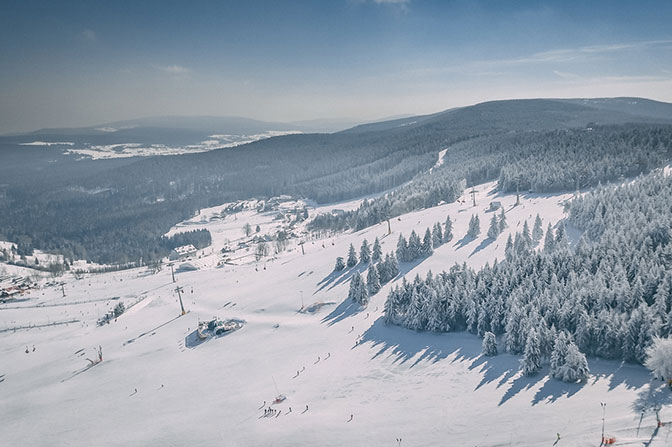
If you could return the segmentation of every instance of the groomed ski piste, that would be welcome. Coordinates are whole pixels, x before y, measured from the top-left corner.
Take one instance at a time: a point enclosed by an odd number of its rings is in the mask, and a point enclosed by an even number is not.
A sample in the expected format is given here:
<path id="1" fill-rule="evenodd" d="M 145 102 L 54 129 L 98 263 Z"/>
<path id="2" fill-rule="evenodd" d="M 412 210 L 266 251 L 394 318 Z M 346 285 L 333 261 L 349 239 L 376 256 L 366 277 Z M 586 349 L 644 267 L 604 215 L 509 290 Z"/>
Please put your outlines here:
<path id="1" fill-rule="evenodd" d="M 468 193 L 458 202 L 411 213 L 391 220 L 391 235 L 385 222 L 362 230 L 304 242 L 304 254 L 294 238 L 285 252 L 255 261 L 253 247 L 227 254 L 231 260 L 223 265 L 221 248 L 243 240 L 242 225 L 260 226 L 260 235 L 276 233 L 279 224 L 272 213 L 257 213 L 253 207 L 222 219 L 213 219 L 223 207 L 202 210 L 200 215 L 175 227 L 173 232 L 207 227 L 214 243 L 188 260 L 175 262 L 175 283 L 168 265 L 156 274 L 145 268 L 75 277 L 70 272 L 56 280 L 65 284 L 29 291 L 19 302 L 0 304 L 0 409 L 1 445 L 138 446 L 344 446 L 600 446 L 605 402 L 605 433 L 616 438 L 615 445 L 672 446 L 671 425 L 657 427 L 654 413 L 640 411 L 651 403 L 662 385 L 642 366 L 589 357 L 590 377 L 586 383 L 568 384 L 548 377 L 548 366 L 531 378 L 519 372 L 520 357 L 502 353 L 494 357 L 481 356 L 481 339 L 468 333 L 421 333 L 383 324 L 382 311 L 388 291 L 402 279 L 447 269 L 457 262 L 479 267 L 504 257 L 506 238 L 540 213 L 544 228 L 563 219 L 563 204 L 573 194 L 523 194 L 517 207 L 515 194 L 497 195 L 494 182 L 476 186 L 476 207 Z M 454 238 L 425 260 L 400 264 L 401 274 L 373 297 L 367 307 L 361 309 L 347 300 L 349 276 L 364 265 L 333 273 L 335 257 L 347 255 L 348 246 L 380 238 L 384 253 L 394 250 L 400 233 L 421 232 L 449 216 L 454 222 Z M 203 343 L 189 344 L 187 336 L 212 317 L 245 321 L 241 329 Z M 501 201 L 509 227 L 494 242 L 486 241 L 489 201 Z M 471 242 L 460 244 L 472 213 L 480 216 L 481 235 Z M 96 322 L 121 300 L 128 310 L 100 327 Z M 324 211 L 357 207 L 357 201 L 310 209 L 310 217 Z M 669 393 L 660 415 L 663 421 L 672 420 Z M 182 315 L 176 289 L 179 285 L 186 313 Z M 179 270 L 181 262 L 189 262 L 196 270 Z M 279 393 L 287 398 L 273 405 Z M 96 360 L 101 346 L 102 361 Z M 576 240 L 577 232 L 567 231 Z"/>

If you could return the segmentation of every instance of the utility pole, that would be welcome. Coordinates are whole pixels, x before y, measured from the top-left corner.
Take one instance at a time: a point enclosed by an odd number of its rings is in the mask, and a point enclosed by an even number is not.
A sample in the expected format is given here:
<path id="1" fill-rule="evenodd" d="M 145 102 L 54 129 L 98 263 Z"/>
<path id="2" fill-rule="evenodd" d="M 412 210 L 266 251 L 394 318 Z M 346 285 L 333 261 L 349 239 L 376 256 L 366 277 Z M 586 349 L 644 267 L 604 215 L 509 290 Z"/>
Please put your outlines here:
<path id="1" fill-rule="evenodd" d="M 473 202 L 473 206 L 476 207 L 476 203 L 475 198 L 476 192 L 475 188 L 472 187 L 472 189 L 471 193 Z"/>
<path id="2" fill-rule="evenodd" d="M 172 277 L 172 282 L 174 283 L 176 282 L 174 272 L 174 264 L 172 263 L 168 264 L 170 265 Z"/>
<path id="3" fill-rule="evenodd" d="M 299 243 L 299 244 L 301 247 L 302 251 L 302 255 L 305 255 L 304 244 L 306 243 L 302 241 L 302 242 Z"/>
<path id="4" fill-rule="evenodd" d="M 64 288 L 64 283 L 61 284 L 62 290 L 62 294 L 64 298 L 66 295 Z"/>
<path id="5" fill-rule="evenodd" d="M 603 410 L 602 425 L 602 434 L 601 445 L 604 444 L 605 440 L 605 419 L 606 407 L 606 403 L 601 402 L 602 412 Z"/>
<path id="6" fill-rule="evenodd" d="M 175 290 L 177 291 L 181 308 L 181 315 L 185 315 L 186 313 L 185 308 L 184 310 L 183 302 L 181 297 L 181 293 L 183 290 L 183 288 L 178 286 Z"/>
<path id="7" fill-rule="evenodd" d="M 305 308 L 304 307 L 303 292 L 303 290 L 300 291 L 301 299 L 301 309 Z"/>
<path id="8" fill-rule="evenodd" d="M 388 235 L 391 234 L 391 227 L 389 218 L 387 219 L 388 229 Z"/>

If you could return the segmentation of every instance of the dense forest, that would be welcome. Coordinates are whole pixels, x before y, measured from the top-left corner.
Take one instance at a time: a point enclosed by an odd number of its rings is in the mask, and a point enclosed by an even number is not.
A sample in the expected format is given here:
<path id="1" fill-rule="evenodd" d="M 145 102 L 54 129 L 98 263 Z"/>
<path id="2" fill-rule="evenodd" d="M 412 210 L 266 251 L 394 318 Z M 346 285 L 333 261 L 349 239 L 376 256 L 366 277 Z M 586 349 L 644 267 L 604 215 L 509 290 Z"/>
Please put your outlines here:
<path id="1" fill-rule="evenodd" d="M 318 215 L 310 225 L 311 230 L 342 230 L 348 228 L 359 230 L 399 215 L 418 209 L 455 201 L 467 187 L 498 178 L 498 188 L 505 192 L 517 191 L 554 192 L 594 186 L 600 183 L 637 175 L 661 166 L 672 158 L 672 126 L 638 125 L 605 126 L 538 132 L 512 132 L 507 134 L 477 138 L 454 144 L 447 149 L 442 166 L 416 176 L 413 181 L 379 198 L 364 201 L 359 208 L 341 215 Z"/>
<path id="2" fill-rule="evenodd" d="M 156 259 L 162 255 L 161 237 L 176 223 L 191 217 L 203 208 L 250 197 L 261 198 L 284 194 L 311 199 L 319 203 L 342 200 L 393 190 L 382 198 L 365 202 L 359 210 L 337 217 L 317 217 L 311 229 L 362 228 L 408 211 L 456 200 L 466 186 L 497 177 L 506 191 L 514 184 L 549 189 L 583 187 L 593 183 L 639 173 L 660 165 L 670 152 L 671 127 L 646 123 L 656 120 L 551 100 L 522 100 L 485 103 L 400 122 L 367 125 L 336 134 L 288 135 L 204 153 L 104 161 L 79 160 L 52 148 L 30 148 L 3 145 L 0 149 L 4 163 L 0 167 L 0 239 L 13 241 L 27 247 L 62 253 L 69 259 L 82 258 L 105 263 Z M 555 162 L 558 168 L 544 179 L 531 177 L 537 166 L 552 170 Z M 439 151 L 448 148 L 443 165 L 432 170 Z M 592 121 L 614 125 L 606 126 L 587 125 Z M 584 159 L 592 161 L 588 167 L 579 166 Z M 562 176 L 555 171 L 566 170 Z"/>
<path id="3" fill-rule="evenodd" d="M 583 354 L 642 363 L 654 336 L 668 337 L 672 332 L 672 177 L 655 172 L 619 187 L 602 187 L 569 203 L 567 223 L 583 231 L 582 239 L 570 245 L 561 221 L 554 230 L 549 224 L 542 242 L 541 223 L 536 223 L 532 234 L 527 225 L 514 239 L 507 240 L 506 259 L 477 271 L 460 264 L 436 275 L 429 273 L 425 279 L 418 277 L 409 282 L 405 281 L 390 292 L 385 305 L 385 318 L 388 323 L 398 324 L 411 329 L 443 332 L 465 330 L 483 336 L 490 333 L 500 337 L 507 352 L 523 354 L 523 367 L 527 373 L 535 373 L 544 361 L 550 361 L 552 374 L 562 375 L 558 359 L 576 347 Z M 578 353 L 573 353 L 572 358 L 579 366 L 583 364 Z"/>

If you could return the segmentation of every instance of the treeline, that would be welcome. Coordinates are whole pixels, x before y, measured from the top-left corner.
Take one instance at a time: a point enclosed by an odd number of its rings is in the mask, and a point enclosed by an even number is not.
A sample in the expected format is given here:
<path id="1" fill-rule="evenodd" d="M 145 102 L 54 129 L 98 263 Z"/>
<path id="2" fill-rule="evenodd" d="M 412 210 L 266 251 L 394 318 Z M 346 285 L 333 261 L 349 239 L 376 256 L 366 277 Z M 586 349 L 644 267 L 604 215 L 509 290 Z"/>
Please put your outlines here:
<path id="1" fill-rule="evenodd" d="M 360 209 L 340 217 L 318 217 L 310 227 L 316 229 L 363 228 L 416 209 L 456 200 L 469 185 L 498 178 L 503 167 L 522 162 L 544 146 L 548 157 L 564 145 L 572 146 L 578 141 L 599 160 L 599 154 L 610 150 L 599 145 L 600 139 L 624 140 L 626 149 L 630 141 L 638 141 L 632 150 L 648 162 L 637 164 L 643 171 L 659 163 L 661 150 L 669 151 L 670 127 L 649 125 L 597 127 L 592 131 L 576 130 L 551 132 L 539 130 L 582 125 L 593 120 L 599 121 L 607 113 L 549 100 L 488 103 L 438 114 L 414 124 L 377 131 L 349 132 L 327 135 L 289 135 L 256 142 L 242 147 L 221 149 L 205 153 L 105 161 L 76 161 L 74 156 L 54 155 L 53 150 L 29 151 L 21 147 L 10 152 L 8 166 L 0 166 L 5 181 L 0 188 L 0 236 L 30 249 L 35 248 L 103 263 L 155 259 L 162 253 L 159 238 L 175 224 L 194 215 L 199 209 L 241 199 L 270 197 L 285 194 L 326 202 L 342 200 L 392 189 L 385 197 L 365 202 Z M 629 172 L 619 167 L 589 178 L 592 182 Z M 627 151 L 619 150 L 608 162 L 623 165 L 632 163 L 632 157 L 625 159 Z M 432 170 L 439 151 L 448 148 L 443 165 Z M 573 189 L 576 175 L 570 174 Z"/>
<path id="2" fill-rule="evenodd" d="M 568 129 L 539 132 L 531 131 L 476 138 L 451 145 L 446 152 L 443 165 L 418 175 L 412 181 L 379 198 L 364 201 L 358 209 L 339 215 L 322 214 L 316 217 L 308 228 L 315 231 L 327 229 L 336 230 L 352 229 L 359 230 L 411 211 L 456 201 L 468 187 L 498 178 L 498 188 L 504 192 L 519 191 L 552 192 L 595 186 L 599 183 L 648 172 L 652 169 L 661 166 L 672 157 L 672 126 L 642 125 L 629 124 L 616 126 L 599 126 L 589 129 Z"/>
<path id="3" fill-rule="evenodd" d="M 583 231 L 583 237 L 573 248 L 569 246 L 562 222 L 554 231 L 550 226 L 545 235 L 544 250 L 535 250 L 542 235 L 516 234 L 515 243 L 508 241 L 505 261 L 475 271 L 465 265 L 457 265 L 437 275 L 429 273 L 425 279 L 417 277 L 411 282 L 404 281 L 390 292 L 385 305 L 385 320 L 411 329 L 444 332 L 465 330 L 484 337 L 488 332 L 501 337 L 507 353 L 523 354 L 523 369 L 530 374 L 536 372 L 544 361 L 550 361 L 553 375 L 581 378 L 560 364 L 553 364 L 554 354 L 564 362 L 573 345 L 583 354 L 642 363 L 654 336 L 670 336 L 672 330 L 672 178 L 657 174 L 651 174 L 630 184 L 616 188 L 605 187 L 571 202 L 568 222 Z M 574 367 L 582 369 L 581 357 L 572 352 L 570 356 Z"/>

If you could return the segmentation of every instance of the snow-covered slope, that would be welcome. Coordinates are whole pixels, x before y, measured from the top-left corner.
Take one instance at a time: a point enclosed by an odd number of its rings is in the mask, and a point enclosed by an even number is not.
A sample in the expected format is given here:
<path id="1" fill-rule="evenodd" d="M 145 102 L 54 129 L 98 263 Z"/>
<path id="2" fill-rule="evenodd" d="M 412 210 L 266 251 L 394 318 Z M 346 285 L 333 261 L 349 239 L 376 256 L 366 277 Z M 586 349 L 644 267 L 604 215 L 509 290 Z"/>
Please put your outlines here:
<path id="1" fill-rule="evenodd" d="M 386 222 L 358 232 L 304 242 L 305 256 L 295 240 L 278 257 L 255 262 L 252 248 L 228 254 L 232 263 L 221 266 L 221 247 L 238 245 L 244 222 L 260 228 L 259 235 L 272 234 L 280 227 L 273 213 L 258 213 L 251 209 L 218 220 L 220 208 L 209 209 L 171 231 L 209 228 L 214 244 L 188 261 L 199 269 L 177 273 L 173 284 L 169 267 L 154 275 L 142 269 L 65 279 L 65 298 L 60 287 L 46 287 L 28 294 L 25 301 L 0 305 L 0 414 L 3 445 L 38 446 L 50 440 L 61 445 L 181 445 L 222 446 L 265 445 L 285 446 L 308 445 L 333 446 L 352 445 L 453 446 L 552 445 L 560 433 L 559 446 L 594 446 L 600 443 L 602 410 L 599 402 L 606 402 L 606 429 L 620 444 L 646 442 L 653 436 L 655 419 L 646 414 L 640 423 L 639 407 L 650 398 L 649 373 L 642 367 L 590 358 L 591 378 L 586 384 L 567 384 L 548 378 L 545 371 L 533 378 L 520 376 L 517 356 L 481 357 L 481 340 L 467 333 L 427 334 L 384 325 L 380 316 L 390 283 L 374 296 L 366 309 L 357 309 L 346 300 L 350 271 L 332 273 L 335 257 L 347 255 L 347 246 L 380 238 L 384 252 L 394 250 L 400 233 L 420 232 L 450 215 L 454 222 L 454 239 L 422 262 L 399 266 L 407 277 L 443 270 L 458 262 L 477 267 L 504 257 L 505 238 L 540 213 L 545 228 L 563 217 L 562 205 L 571 195 L 528 195 L 514 208 L 515 195 L 496 195 L 493 182 L 477 187 L 477 207 L 472 206 L 471 198 L 394 218 L 389 236 Z M 214 316 L 246 320 L 243 329 L 199 344 L 192 335 L 198 321 Z M 510 227 L 491 244 L 484 238 L 491 213 L 486 211 L 491 200 L 501 201 Z M 97 328 L 96 320 L 120 301 L 131 309 L 109 324 Z M 472 242 L 462 243 L 472 212 L 480 215 L 482 235 Z M 669 425 L 659 429 L 650 446 L 664 446 L 672 442 Z M 263 405 L 268 407 L 279 392 L 288 399 L 272 407 L 282 412 L 277 417 L 264 417 Z M 87 357 L 93 360 L 98 345 L 103 347 L 103 362 L 85 371 Z M 327 303 L 316 313 L 299 313 L 302 303 L 306 306 L 314 302 Z M 175 286 L 181 286 L 187 314 L 181 317 Z M 665 421 L 672 418 L 668 406 L 660 414 Z M 16 330 L 11 328 L 33 325 L 47 326 Z"/>

